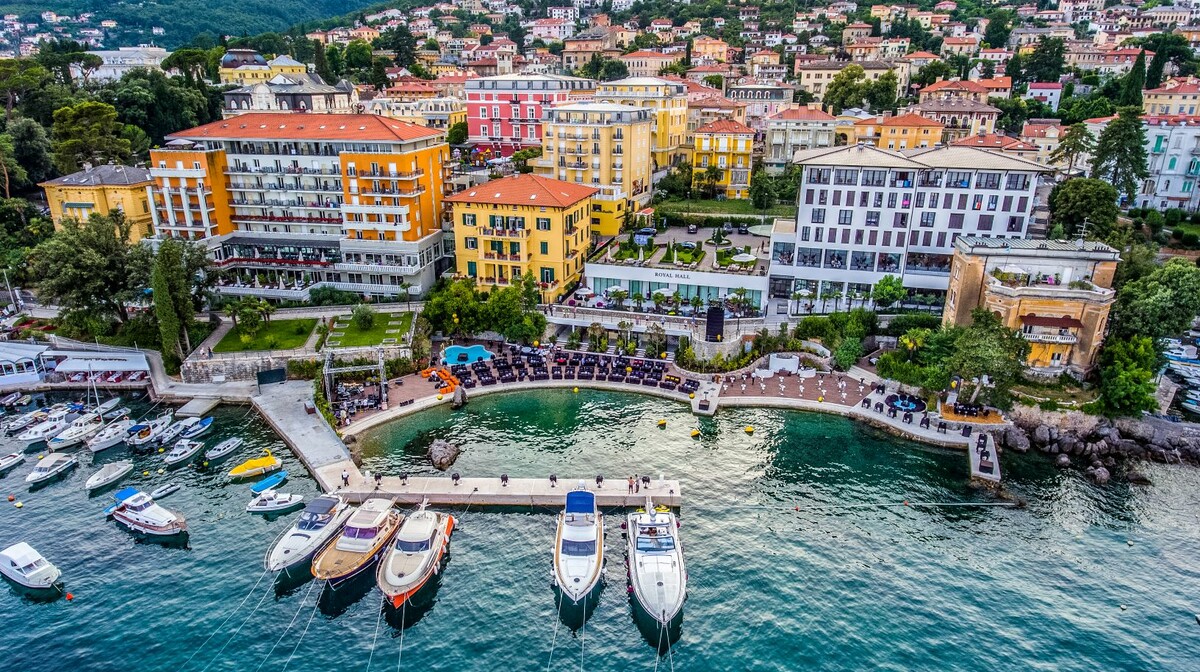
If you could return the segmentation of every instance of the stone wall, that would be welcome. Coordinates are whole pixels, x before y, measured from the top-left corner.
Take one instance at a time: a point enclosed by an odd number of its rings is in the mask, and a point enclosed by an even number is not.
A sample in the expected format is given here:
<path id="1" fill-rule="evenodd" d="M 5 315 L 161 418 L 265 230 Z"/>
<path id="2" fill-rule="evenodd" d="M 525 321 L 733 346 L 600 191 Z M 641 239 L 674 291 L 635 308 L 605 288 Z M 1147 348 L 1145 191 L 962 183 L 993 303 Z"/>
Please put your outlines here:
<path id="1" fill-rule="evenodd" d="M 254 380 L 258 372 L 278 368 L 286 368 L 289 361 L 324 360 L 324 351 L 307 353 L 298 351 L 275 352 L 271 351 L 256 351 L 233 356 L 227 355 L 207 359 L 196 355 L 184 362 L 181 368 L 181 377 L 185 383 L 205 383 L 247 380 Z M 379 347 L 360 347 L 356 348 L 332 348 L 336 360 L 349 361 L 359 358 L 376 360 Z M 411 349 L 408 345 L 383 346 L 383 357 L 387 360 L 411 356 Z"/>

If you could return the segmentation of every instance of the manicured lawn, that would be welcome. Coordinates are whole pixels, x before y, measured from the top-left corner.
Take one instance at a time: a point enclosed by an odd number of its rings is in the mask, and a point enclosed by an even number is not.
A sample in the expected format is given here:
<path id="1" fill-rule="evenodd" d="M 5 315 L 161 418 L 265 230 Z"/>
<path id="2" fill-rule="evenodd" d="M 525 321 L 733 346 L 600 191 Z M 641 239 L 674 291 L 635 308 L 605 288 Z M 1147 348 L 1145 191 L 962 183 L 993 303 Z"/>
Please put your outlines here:
<path id="1" fill-rule="evenodd" d="M 354 347 L 379 345 L 385 338 L 394 338 L 398 344 L 406 341 L 413 318 L 413 313 L 376 313 L 373 326 L 367 330 L 362 330 L 357 327 L 349 314 L 337 317 L 334 324 L 347 324 L 345 327 L 335 326 L 328 337 L 327 342 L 331 347 Z M 391 321 L 399 321 L 400 325 L 391 325 Z M 387 333 L 391 330 L 399 330 L 395 333 Z"/>
<path id="2" fill-rule="evenodd" d="M 227 333 L 213 349 L 214 352 L 234 352 L 260 350 L 288 350 L 302 347 L 308 339 L 316 325 L 318 319 L 274 319 L 268 324 L 263 324 L 248 343 L 243 345 L 239 329 L 234 329 Z"/>
<path id="3" fill-rule="evenodd" d="M 762 215 L 762 211 L 754 207 L 750 200 L 701 200 L 679 201 L 672 200 L 659 203 L 655 207 L 667 212 L 682 214 L 721 214 Z M 766 214 L 770 216 L 776 216 L 795 217 L 798 209 L 793 205 L 776 205 L 767 209 Z"/>

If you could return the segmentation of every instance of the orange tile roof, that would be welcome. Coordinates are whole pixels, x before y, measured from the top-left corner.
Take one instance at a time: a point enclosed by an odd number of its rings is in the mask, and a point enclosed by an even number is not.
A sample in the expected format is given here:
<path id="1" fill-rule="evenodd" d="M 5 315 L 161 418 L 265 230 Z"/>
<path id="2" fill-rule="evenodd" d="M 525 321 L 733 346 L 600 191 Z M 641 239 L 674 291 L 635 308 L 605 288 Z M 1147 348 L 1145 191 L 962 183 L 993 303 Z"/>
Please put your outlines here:
<path id="1" fill-rule="evenodd" d="M 988 88 L 976 82 L 968 80 L 940 80 L 929 85 L 922 89 L 922 93 L 928 93 L 940 91 L 944 89 L 951 90 L 964 90 L 976 93 L 986 93 Z"/>
<path id="2" fill-rule="evenodd" d="M 915 113 L 905 113 L 883 120 L 880 126 L 885 126 L 892 127 L 896 126 L 903 127 L 921 127 L 925 126 L 932 127 L 943 127 L 942 123 Z"/>
<path id="3" fill-rule="evenodd" d="M 695 133 L 732 134 L 755 134 L 754 129 L 731 119 L 719 119 L 702 126 L 696 129 Z"/>
<path id="4" fill-rule="evenodd" d="M 618 57 L 622 59 L 637 58 L 651 58 L 674 59 L 678 57 L 672 54 L 668 54 L 661 52 L 646 50 L 639 50 Z"/>
<path id="5" fill-rule="evenodd" d="M 1020 133 L 1022 137 L 1046 137 L 1047 132 L 1051 129 L 1055 128 L 1059 129 L 1060 133 L 1065 131 L 1065 126 L 1059 123 L 1051 124 L 1032 123 L 1026 122 Z"/>
<path id="6" fill-rule="evenodd" d="M 833 115 L 829 114 L 822 110 L 818 109 L 813 109 L 806 107 L 786 109 L 769 116 L 768 119 L 789 120 L 828 121 L 837 119 Z"/>
<path id="7" fill-rule="evenodd" d="M 986 78 L 978 80 L 978 83 L 990 89 L 1012 89 L 1012 78 L 1008 76 L 998 76 L 1000 77 Z"/>
<path id="8" fill-rule="evenodd" d="M 720 95 L 711 95 L 688 102 L 689 107 L 707 107 L 730 108 L 738 108 L 745 107 L 745 104 L 725 97 Z"/>
<path id="9" fill-rule="evenodd" d="M 520 174 L 491 181 L 444 198 L 447 203 L 475 203 L 526 206 L 536 206 L 569 207 L 598 193 L 598 189 L 583 185 L 530 174 Z"/>
<path id="10" fill-rule="evenodd" d="M 168 139 L 202 140 L 207 139 L 282 139 L 339 141 L 366 141 L 391 142 L 423 139 L 442 135 L 439 130 L 379 116 L 363 114 L 271 113 L 247 113 L 233 118 L 214 122 L 168 135 Z"/>
<path id="11" fill-rule="evenodd" d="M 918 51 L 906 55 L 901 58 L 906 60 L 917 59 L 941 59 L 936 55 L 927 51 Z"/>

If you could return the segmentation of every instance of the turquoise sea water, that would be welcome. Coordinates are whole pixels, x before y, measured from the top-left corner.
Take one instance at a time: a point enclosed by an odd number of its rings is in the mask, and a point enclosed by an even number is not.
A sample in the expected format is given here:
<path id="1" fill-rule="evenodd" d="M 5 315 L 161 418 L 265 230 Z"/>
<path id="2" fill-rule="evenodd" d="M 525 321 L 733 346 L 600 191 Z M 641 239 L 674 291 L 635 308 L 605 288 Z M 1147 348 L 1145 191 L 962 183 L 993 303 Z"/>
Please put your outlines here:
<path id="1" fill-rule="evenodd" d="M 594 392 L 547 391 L 476 398 L 462 412 L 436 409 L 381 428 L 362 441 L 366 470 L 428 472 L 423 449 L 437 437 L 465 447 L 455 469 L 466 475 L 592 477 L 602 472 L 616 488 L 633 472 L 680 478 L 686 499 L 680 516 L 691 584 L 679 642 L 661 661 L 633 623 L 624 583 L 618 515 L 609 515 L 607 583 L 585 628 L 558 627 L 549 567 L 553 512 L 462 510 L 450 560 L 429 610 L 412 614 L 402 638 L 392 619 L 380 619 L 380 595 L 367 583 L 320 602 L 311 581 L 277 590 L 262 575 L 262 553 L 290 519 L 271 521 L 245 515 L 246 487 L 190 470 L 175 473 L 186 488 L 163 503 L 188 515 L 192 533 L 187 551 L 138 542 L 99 514 L 104 498 L 88 499 L 81 485 L 94 468 L 86 465 L 65 481 L 29 495 L 21 481 L 29 465 L 0 480 L 0 489 L 20 495 L 24 510 L 0 503 L 0 545 L 28 539 L 62 569 L 74 602 L 33 603 L 6 589 L 0 593 L 0 658 L 13 670 L 384 670 L 407 669 L 468 670 L 666 670 L 932 669 L 1177 670 L 1200 668 L 1194 612 L 1200 612 L 1197 511 L 1200 470 L 1149 466 L 1152 487 L 1092 487 L 1075 472 L 1059 472 L 1038 457 L 1005 457 L 1007 489 L 1030 502 L 1027 509 L 844 505 L 996 501 L 966 484 L 966 456 L 908 444 L 841 418 L 770 410 L 723 410 L 715 419 L 695 419 L 684 405 L 647 397 Z M 231 463 L 278 441 L 244 408 L 218 411 L 219 427 L 209 444 L 234 431 L 252 439 Z M 294 477 L 284 489 L 312 496 L 315 486 L 307 477 Z M 284 452 L 288 470 L 298 475 L 300 465 Z"/>

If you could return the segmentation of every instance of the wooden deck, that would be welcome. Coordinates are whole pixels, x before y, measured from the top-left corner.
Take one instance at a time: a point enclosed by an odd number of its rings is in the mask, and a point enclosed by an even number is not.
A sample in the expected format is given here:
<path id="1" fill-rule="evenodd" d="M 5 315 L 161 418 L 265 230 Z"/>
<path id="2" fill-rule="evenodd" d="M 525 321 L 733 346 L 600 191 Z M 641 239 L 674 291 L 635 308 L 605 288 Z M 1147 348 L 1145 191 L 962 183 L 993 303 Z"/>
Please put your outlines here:
<path id="1" fill-rule="evenodd" d="M 339 488 L 337 491 L 356 503 L 373 496 L 395 497 L 399 505 L 417 505 L 426 497 L 433 506 L 510 506 L 563 507 L 566 493 L 577 488 L 581 479 L 587 489 L 596 494 L 598 505 L 604 507 L 636 507 L 644 504 L 647 492 L 652 496 L 654 503 L 677 508 L 682 504 L 680 482 L 672 480 L 652 480 L 649 487 L 634 493 L 628 492 L 627 479 L 618 477 L 605 481 L 602 487 L 597 488 L 594 476 L 586 479 L 559 477 L 555 486 L 546 478 L 510 478 L 506 487 L 499 477 L 463 477 L 456 486 L 449 476 L 409 477 L 406 484 L 398 477 L 391 476 L 383 478 L 380 488 L 375 490 L 374 479 L 352 480 L 349 488 Z"/>

